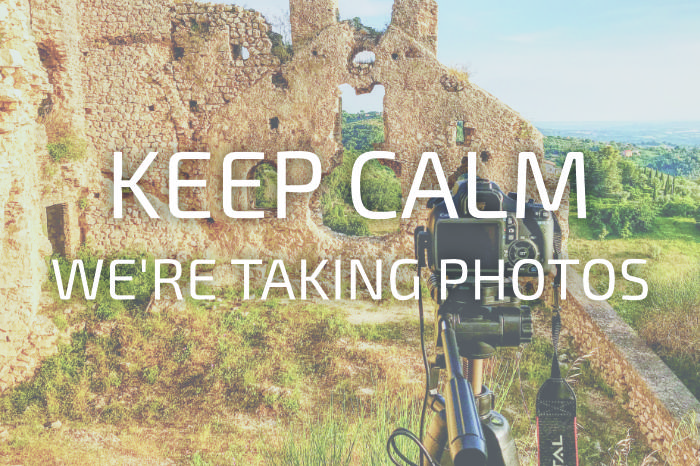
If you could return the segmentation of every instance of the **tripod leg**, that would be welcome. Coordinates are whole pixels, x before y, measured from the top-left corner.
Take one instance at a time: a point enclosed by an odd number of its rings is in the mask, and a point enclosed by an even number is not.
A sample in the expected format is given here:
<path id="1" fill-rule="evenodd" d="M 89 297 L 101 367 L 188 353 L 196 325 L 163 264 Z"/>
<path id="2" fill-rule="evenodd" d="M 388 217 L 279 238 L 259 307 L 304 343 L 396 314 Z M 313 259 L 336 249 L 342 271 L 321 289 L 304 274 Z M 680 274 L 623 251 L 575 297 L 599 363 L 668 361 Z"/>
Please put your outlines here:
<path id="1" fill-rule="evenodd" d="M 448 435 L 445 410 L 443 409 L 434 415 L 425 435 L 424 441 L 424 445 L 430 455 L 437 464 L 441 464 L 441 459 L 446 447 Z M 422 461 L 422 466 L 426 465 L 427 461 Z"/>

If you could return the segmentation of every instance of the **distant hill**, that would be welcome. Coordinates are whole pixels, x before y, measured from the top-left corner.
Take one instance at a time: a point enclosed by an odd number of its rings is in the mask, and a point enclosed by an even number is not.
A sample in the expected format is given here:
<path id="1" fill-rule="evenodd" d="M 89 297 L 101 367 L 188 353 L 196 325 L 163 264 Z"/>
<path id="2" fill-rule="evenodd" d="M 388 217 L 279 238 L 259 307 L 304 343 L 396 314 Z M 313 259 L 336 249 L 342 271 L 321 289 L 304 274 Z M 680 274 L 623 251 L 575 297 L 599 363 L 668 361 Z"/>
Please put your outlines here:
<path id="1" fill-rule="evenodd" d="M 571 137 L 603 142 L 615 141 L 623 143 L 630 143 L 640 145 L 651 145 L 655 146 L 664 144 L 672 146 L 693 146 L 700 147 L 700 121 L 696 122 L 536 122 L 535 125 L 542 134 L 546 136 Z"/>

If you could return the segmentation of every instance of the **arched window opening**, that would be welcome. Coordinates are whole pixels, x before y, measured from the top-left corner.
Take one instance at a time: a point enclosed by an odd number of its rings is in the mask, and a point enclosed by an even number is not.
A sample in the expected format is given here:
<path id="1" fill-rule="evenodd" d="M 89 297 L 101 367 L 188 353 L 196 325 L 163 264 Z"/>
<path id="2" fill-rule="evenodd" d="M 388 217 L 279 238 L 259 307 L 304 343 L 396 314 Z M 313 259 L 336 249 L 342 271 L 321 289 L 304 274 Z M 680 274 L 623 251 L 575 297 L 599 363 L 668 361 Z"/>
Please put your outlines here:
<path id="1" fill-rule="evenodd" d="M 371 92 L 358 95 L 353 87 L 346 84 L 339 86 L 342 92 L 341 105 L 341 139 L 344 150 L 342 164 L 324 179 L 324 193 L 322 198 L 323 220 L 325 225 L 337 232 L 353 236 L 382 236 L 399 230 L 399 218 L 388 220 L 369 220 L 359 215 L 353 206 L 350 186 L 352 170 L 355 160 L 363 153 L 379 149 L 384 140 L 384 130 L 383 99 L 385 91 L 383 86 L 375 85 Z M 361 193 L 363 205 L 371 211 L 400 211 L 402 204 L 401 196 L 402 192 L 400 180 L 396 176 L 395 169 L 384 165 L 377 160 L 372 160 L 363 166 L 361 182 Z"/>
<path id="2" fill-rule="evenodd" d="M 374 52 L 365 50 L 359 52 L 354 56 L 352 60 L 353 64 L 361 65 L 362 64 L 374 64 L 376 60 L 376 56 Z"/>
<path id="3" fill-rule="evenodd" d="M 233 60 L 247 60 L 250 58 L 250 54 L 249 50 L 245 47 L 239 44 L 231 44 L 231 48 L 232 56 Z"/>

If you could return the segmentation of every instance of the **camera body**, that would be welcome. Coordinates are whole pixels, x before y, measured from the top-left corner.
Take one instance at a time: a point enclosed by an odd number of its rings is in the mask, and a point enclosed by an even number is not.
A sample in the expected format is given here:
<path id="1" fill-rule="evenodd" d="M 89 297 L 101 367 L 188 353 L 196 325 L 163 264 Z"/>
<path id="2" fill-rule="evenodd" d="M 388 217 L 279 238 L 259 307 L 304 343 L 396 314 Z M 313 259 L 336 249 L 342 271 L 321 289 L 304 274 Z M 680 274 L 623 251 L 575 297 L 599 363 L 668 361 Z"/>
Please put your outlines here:
<path id="1" fill-rule="evenodd" d="M 544 209 L 542 205 L 530 200 L 526 205 L 524 218 L 516 218 L 516 195 L 512 193 L 505 195 L 496 183 L 483 179 L 477 178 L 476 194 L 479 211 L 506 211 L 506 218 L 484 219 L 471 217 L 468 207 L 467 179 L 462 179 L 457 182 L 453 190 L 453 199 L 459 218 L 450 218 L 444 199 L 434 198 L 427 203 L 430 210 L 427 227 L 428 238 L 427 251 L 428 266 L 434 274 L 440 274 L 441 261 L 447 259 L 457 259 L 465 261 L 470 272 L 475 270 L 475 261 L 480 259 L 480 276 L 497 275 L 499 271 L 499 260 L 504 260 L 504 274 L 509 275 L 518 261 L 525 259 L 531 259 L 540 263 L 545 274 L 549 274 L 554 267 L 549 263 L 553 256 L 554 219 L 552 213 Z M 519 277 L 538 276 L 537 268 L 532 264 L 519 269 Z M 456 265 L 446 271 L 448 276 L 461 273 L 461 268 Z"/>

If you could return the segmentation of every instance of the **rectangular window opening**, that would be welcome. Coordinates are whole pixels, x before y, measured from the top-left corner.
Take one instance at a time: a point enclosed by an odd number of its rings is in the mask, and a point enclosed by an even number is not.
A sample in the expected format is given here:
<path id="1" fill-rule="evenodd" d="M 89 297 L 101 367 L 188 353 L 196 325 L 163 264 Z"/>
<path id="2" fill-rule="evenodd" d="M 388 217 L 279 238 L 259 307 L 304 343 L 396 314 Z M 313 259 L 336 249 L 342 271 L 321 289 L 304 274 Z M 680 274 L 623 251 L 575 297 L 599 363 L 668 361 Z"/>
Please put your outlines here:
<path id="1" fill-rule="evenodd" d="M 457 121 L 456 126 L 456 144 L 459 145 L 465 145 L 465 134 L 464 121 Z"/>
<path id="2" fill-rule="evenodd" d="M 470 145 L 473 141 L 475 133 L 475 129 L 473 128 L 464 128 L 464 144 L 466 145 Z"/>

